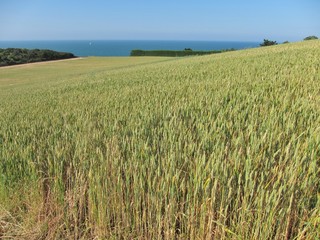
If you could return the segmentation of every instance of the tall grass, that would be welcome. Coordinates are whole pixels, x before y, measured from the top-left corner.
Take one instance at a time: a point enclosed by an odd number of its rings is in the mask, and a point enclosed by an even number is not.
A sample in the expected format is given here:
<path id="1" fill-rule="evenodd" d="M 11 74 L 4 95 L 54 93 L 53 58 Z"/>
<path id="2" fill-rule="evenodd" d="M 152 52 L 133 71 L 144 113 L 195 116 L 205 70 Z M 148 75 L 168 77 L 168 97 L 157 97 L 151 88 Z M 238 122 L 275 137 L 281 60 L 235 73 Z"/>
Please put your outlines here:
<path id="1" fill-rule="evenodd" d="M 211 56 L 184 58 L 160 63 L 85 73 L 69 74 L 65 77 L 39 80 L 25 79 L 23 84 L 1 86 L 0 99 L 0 237 L 61 239 L 86 239 L 90 238 L 107 239 L 316 239 L 320 237 L 320 42 L 313 41 L 280 46 L 247 50 Z M 5 79 L 17 69 L 5 70 Z M 11 84 L 22 81 L 17 73 Z M 35 70 L 41 70 L 44 66 L 37 66 Z"/>

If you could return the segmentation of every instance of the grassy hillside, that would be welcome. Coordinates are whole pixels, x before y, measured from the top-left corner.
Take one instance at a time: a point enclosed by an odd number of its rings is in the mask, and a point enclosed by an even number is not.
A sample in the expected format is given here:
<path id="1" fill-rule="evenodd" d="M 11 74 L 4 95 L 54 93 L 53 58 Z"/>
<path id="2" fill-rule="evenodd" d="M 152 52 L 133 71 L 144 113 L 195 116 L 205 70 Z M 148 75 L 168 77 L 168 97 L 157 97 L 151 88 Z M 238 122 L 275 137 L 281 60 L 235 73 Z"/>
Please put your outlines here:
<path id="1" fill-rule="evenodd" d="M 178 59 L 156 58 L 92 58 L 63 62 L 0 69 L 0 236 L 28 239 L 138 239 L 320 239 L 320 41 L 305 42 L 205 56 Z"/>

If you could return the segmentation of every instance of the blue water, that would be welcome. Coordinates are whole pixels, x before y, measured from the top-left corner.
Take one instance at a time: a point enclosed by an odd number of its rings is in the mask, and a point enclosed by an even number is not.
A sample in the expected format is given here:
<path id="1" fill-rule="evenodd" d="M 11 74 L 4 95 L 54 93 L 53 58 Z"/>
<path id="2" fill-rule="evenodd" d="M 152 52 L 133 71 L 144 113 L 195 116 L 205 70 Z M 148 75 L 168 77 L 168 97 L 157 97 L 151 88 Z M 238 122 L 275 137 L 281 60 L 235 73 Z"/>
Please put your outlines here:
<path id="1" fill-rule="evenodd" d="M 259 43 L 255 42 L 238 42 L 216 41 L 165 41 L 133 40 L 96 40 L 91 41 L 79 40 L 74 41 L 68 40 L 70 41 L 0 41 L 0 48 L 17 48 L 40 49 L 47 49 L 65 52 L 70 52 L 77 56 L 129 56 L 132 49 L 153 50 L 182 50 L 186 48 L 190 48 L 193 50 L 218 50 L 232 48 L 239 49 L 250 48 L 259 46 Z"/>

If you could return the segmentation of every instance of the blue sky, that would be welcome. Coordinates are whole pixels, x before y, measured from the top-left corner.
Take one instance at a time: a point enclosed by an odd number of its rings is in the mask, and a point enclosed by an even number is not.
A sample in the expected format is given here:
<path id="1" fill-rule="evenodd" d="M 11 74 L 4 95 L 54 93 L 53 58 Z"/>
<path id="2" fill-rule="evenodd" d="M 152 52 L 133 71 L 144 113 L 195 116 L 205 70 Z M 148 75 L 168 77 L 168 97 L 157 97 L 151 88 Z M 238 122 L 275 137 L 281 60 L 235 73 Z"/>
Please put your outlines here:
<path id="1" fill-rule="evenodd" d="M 116 40 L 120 39 L 137 40 L 143 39 L 150 40 L 217 40 L 240 41 L 260 41 L 266 38 L 279 41 L 298 41 L 309 35 L 316 35 L 320 38 L 320 0 L 215 0 L 114 0 L 0 0 L 0 40 L 86 40 L 109 39 Z"/>

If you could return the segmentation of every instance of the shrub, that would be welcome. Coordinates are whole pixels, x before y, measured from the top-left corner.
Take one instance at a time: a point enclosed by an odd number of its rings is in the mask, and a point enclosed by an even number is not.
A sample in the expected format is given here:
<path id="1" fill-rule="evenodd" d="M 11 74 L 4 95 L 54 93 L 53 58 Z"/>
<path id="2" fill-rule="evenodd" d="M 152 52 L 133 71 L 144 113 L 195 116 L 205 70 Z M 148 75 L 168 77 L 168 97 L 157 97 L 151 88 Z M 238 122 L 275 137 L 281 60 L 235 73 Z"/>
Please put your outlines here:
<path id="1" fill-rule="evenodd" d="M 275 41 L 271 41 L 267 39 L 264 39 L 264 41 L 261 45 L 260 43 L 260 46 L 269 46 L 275 45 L 279 44 Z"/>
<path id="2" fill-rule="evenodd" d="M 306 40 L 315 40 L 319 38 L 316 36 L 309 36 L 303 39 Z"/>

